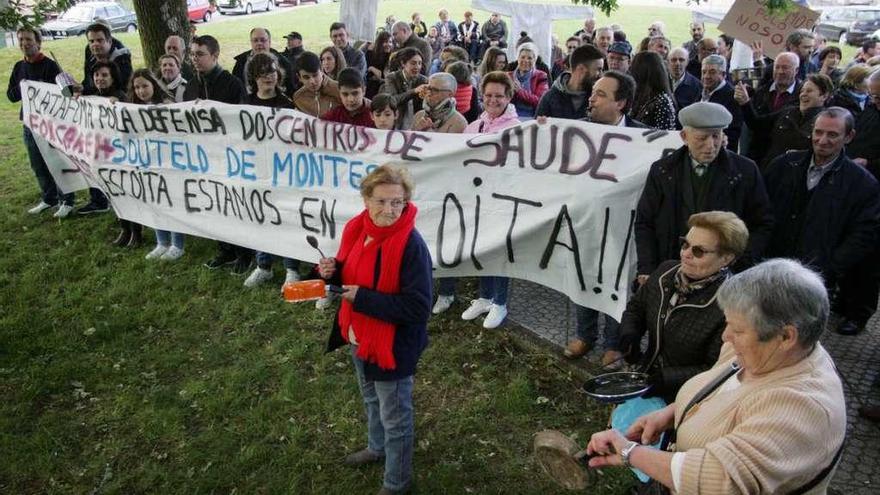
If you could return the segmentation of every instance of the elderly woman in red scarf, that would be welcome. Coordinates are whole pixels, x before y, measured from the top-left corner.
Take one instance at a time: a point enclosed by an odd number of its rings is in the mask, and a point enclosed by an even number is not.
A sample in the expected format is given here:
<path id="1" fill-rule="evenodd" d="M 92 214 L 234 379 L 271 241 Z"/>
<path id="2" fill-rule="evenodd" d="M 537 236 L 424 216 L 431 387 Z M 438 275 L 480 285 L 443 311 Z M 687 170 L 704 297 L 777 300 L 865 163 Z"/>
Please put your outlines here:
<path id="1" fill-rule="evenodd" d="M 406 492 L 411 486 L 414 436 L 413 377 L 419 357 L 427 345 L 427 322 L 430 314 L 432 291 L 432 262 L 427 246 L 415 227 L 417 208 L 411 201 L 414 186 L 407 172 L 383 164 L 363 179 L 360 189 L 366 209 L 345 225 L 337 257 L 320 259 L 318 270 L 323 279 L 343 284 L 342 303 L 332 330 L 328 350 L 350 343 L 355 370 L 365 406 L 368 424 L 368 440 L 367 447 L 346 457 L 345 463 L 354 466 L 376 462 L 385 462 L 384 479 L 380 495 Z"/>

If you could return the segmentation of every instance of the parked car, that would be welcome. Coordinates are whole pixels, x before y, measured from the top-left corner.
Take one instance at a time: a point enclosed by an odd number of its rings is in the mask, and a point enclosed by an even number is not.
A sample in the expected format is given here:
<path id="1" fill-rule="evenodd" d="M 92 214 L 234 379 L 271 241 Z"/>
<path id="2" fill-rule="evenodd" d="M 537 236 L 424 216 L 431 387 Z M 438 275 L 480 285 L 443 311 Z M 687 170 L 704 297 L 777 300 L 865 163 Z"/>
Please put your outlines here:
<path id="1" fill-rule="evenodd" d="M 837 41 L 842 44 L 846 42 L 846 35 L 852 23 L 856 20 L 858 12 L 863 9 L 851 7 L 831 7 L 827 8 L 822 8 L 816 30 L 828 40 Z"/>
<path id="2" fill-rule="evenodd" d="M 856 19 L 851 25 L 846 35 L 846 43 L 855 46 L 859 46 L 878 29 L 880 29 L 880 7 L 862 7 L 857 13 Z"/>
<path id="3" fill-rule="evenodd" d="M 219 0 L 217 3 L 217 7 L 222 15 L 231 14 L 250 14 L 256 10 L 261 10 L 270 11 L 275 5 L 275 0 Z"/>
<path id="4" fill-rule="evenodd" d="M 189 21 L 198 21 L 209 22 L 216 9 L 213 4 L 211 4 L 209 0 L 187 0 L 188 15 Z"/>
<path id="5" fill-rule="evenodd" d="M 122 31 L 133 32 L 137 30 L 137 21 L 135 13 L 128 10 L 116 2 L 106 1 L 78 3 L 62 14 L 56 19 L 45 23 L 41 28 L 42 37 L 53 38 L 59 38 L 83 35 L 89 25 L 98 20 L 102 20 L 109 24 L 112 31 Z"/>
<path id="6" fill-rule="evenodd" d="M 312 3 L 317 4 L 319 0 L 276 0 L 276 5 L 279 6 L 283 4 L 288 4 L 293 6 L 297 6 L 306 3 Z"/>

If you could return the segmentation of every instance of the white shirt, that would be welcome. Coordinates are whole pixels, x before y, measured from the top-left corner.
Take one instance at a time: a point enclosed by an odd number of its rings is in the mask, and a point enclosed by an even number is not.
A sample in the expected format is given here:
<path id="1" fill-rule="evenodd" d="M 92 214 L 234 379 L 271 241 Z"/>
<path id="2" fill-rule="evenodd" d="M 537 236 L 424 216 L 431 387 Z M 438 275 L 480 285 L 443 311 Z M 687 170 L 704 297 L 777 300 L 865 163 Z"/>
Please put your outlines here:
<path id="1" fill-rule="evenodd" d="M 722 80 L 720 84 L 715 88 L 711 91 L 707 93 L 704 88 L 702 99 L 703 102 L 708 101 L 714 93 L 721 89 L 727 84 L 727 80 Z"/>

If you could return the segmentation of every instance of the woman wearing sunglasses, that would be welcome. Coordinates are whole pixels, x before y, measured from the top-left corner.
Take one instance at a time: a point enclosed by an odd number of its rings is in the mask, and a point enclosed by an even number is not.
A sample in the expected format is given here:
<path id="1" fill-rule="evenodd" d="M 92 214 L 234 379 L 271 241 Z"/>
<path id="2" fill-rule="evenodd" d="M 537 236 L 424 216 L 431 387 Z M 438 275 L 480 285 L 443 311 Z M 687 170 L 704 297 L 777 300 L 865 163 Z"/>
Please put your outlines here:
<path id="1" fill-rule="evenodd" d="M 690 215 L 688 222 L 689 231 L 681 240 L 680 257 L 661 264 L 629 302 L 621 320 L 619 350 L 631 364 L 639 362 L 649 375 L 653 394 L 671 403 L 682 384 L 693 376 L 710 368 L 718 359 L 725 323 L 724 315 L 716 303 L 716 292 L 729 274 L 729 267 L 747 248 L 749 234 L 744 222 L 732 212 L 711 211 Z M 640 354 L 640 343 L 646 331 L 649 335 L 647 352 Z"/>

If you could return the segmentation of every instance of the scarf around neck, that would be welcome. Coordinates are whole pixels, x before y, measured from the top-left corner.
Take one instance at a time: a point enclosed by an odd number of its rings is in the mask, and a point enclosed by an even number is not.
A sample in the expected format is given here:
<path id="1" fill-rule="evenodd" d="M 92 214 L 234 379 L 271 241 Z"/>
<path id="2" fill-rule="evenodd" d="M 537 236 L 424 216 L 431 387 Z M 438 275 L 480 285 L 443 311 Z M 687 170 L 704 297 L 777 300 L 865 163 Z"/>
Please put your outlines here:
<path id="1" fill-rule="evenodd" d="M 424 100 L 423 105 L 426 115 L 432 120 L 433 126 L 432 124 L 433 129 L 437 129 L 441 127 L 453 116 L 456 111 L 456 101 L 455 97 L 451 97 L 444 100 L 434 107 L 432 107 Z"/>
<path id="2" fill-rule="evenodd" d="M 673 307 L 683 303 L 696 292 L 705 288 L 717 281 L 726 279 L 729 274 L 729 267 L 724 267 L 714 274 L 699 280 L 692 280 L 685 275 L 679 265 L 674 278 L 675 296 L 672 303 Z"/>
<path id="3" fill-rule="evenodd" d="M 415 218 L 418 211 L 415 205 L 408 202 L 397 222 L 387 227 L 376 226 L 365 210 L 346 224 L 336 257 L 342 264 L 342 282 L 346 285 L 353 285 L 387 294 L 397 294 L 400 290 L 400 272 L 403 253 L 415 224 Z M 349 342 L 348 329 L 352 328 L 359 344 L 356 356 L 364 361 L 377 364 L 381 369 L 390 370 L 397 368 L 393 353 L 393 343 L 396 329 L 395 324 L 356 311 L 349 301 L 343 299 L 338 316 L 339 327 L 343 340 Z M 374 285 L 377 259 L 380 260 L 378 281 Z M 371 240 L 368 245 L 364 245 L 368 236 Z"/>

